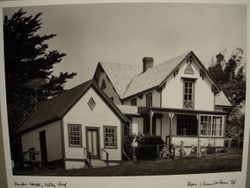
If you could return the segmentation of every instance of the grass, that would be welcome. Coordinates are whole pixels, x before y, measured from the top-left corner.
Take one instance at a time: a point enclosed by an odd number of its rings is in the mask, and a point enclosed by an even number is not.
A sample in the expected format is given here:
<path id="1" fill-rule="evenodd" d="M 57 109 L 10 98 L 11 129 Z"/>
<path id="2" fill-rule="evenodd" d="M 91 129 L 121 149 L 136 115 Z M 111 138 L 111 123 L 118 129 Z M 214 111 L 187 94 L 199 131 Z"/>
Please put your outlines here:
<path id="1" fill-rule="evenodd" d="M 222 172 L 237 171 L 241 170 L 242 153 L 228 153 L 226 154 L 221 154 L 211 155 L 204 158 L 199 158 L 171 159 L 148 161 L 139 161 L 136 165 L 131 162 L 124 162 L 118 166 L 114 166 L 98 168 L 88 168 L 67 170 L 59 169 L 50 170 L 46 169 L 42 170 L 41 169 L 31 170 L 25 170 L 13 171 L 13 175 L 23 175 L 56 176 L 128 176 L 151 175 L 165 175 L 184 174 L 207 173 Z"/>

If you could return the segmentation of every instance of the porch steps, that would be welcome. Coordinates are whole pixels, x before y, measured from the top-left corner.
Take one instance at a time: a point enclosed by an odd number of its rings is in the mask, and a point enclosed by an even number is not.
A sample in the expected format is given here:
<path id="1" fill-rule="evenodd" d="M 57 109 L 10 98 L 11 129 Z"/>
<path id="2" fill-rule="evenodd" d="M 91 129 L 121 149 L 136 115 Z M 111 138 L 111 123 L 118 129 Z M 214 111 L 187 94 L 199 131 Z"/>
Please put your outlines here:
<path id="1" fill-rule="evenodd" d="M 91 166 L 95 168 L 102 167 L 106 167 L 106 165 L 107 167 L 106 162 L 100 160 L 92 159 L 91 162 Z"/>

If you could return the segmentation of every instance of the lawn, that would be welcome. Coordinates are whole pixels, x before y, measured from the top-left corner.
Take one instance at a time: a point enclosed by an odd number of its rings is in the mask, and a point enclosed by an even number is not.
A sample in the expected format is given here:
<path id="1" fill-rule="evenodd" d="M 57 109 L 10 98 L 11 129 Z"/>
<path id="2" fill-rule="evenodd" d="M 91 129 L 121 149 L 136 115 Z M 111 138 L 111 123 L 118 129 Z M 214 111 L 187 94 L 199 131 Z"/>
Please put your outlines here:
<path id="1" fill-rule="evenodd" d="M 126 176 L 149 175 L 160 175 L 183 174 L 208 173 L 220 172 L 239 171 L 241 170 L 242 153 L 228 153 L 226 154 L 216 154 L 208 156 L 204 158 L 200 158 L 170 159 L 161 160 L 145 161 L 139 161 L 136 165 L 131 162 L 124 162 L 118 166 L 107 167 L 97 168 L 87 168 L 70 170 L 56 169 L 52 170 L 44 169 L 14 171 L 14 175 L 35 175 L 58 176 Z"/>

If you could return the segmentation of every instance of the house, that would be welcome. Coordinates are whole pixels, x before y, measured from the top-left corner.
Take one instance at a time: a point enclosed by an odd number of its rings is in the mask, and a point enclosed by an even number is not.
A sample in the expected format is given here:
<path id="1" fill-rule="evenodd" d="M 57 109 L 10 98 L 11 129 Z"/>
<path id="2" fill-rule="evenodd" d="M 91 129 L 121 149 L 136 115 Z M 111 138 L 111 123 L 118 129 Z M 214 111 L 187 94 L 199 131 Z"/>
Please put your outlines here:
<path id="1" fill-rule="evenodd" d="M 219 88 L 209 75 L 207 70 L 195 54 L 191 51 L 154 66 L 153 57 L 147 57 L 143 58 L 142 65 L 128 65 L 99 62 L 94 75 L 94 79 L 102 89 L 118 107 L 130 120 L 130 124 L 131 134 L 148 134 L 161 136 L 167 145 L 174 144 L 176 149 L 177 156 L 181 143 L 184 145 L 186 155 L 189 155 L 192 149 L 198 145 L 202 147 L 212 146 L 217 147 L 224 147 L 227 109 L 231 107 L 231 104 L 225 95 Z"/>
<path id="2" fill-rule="evenodd" d="M 185 154 L 189 155 L 194 147 L 224 147 L 227 109 L 232 106 L 227 98 L 210 77 L 206 69 L 195 54 L 191 51 L 160 64 L 154 65 L 152 56 L 143 58 L 142 65 L 119 64 L 99 62 L 92 80 L 75 87 L 44 103 L 25 123 L 18 131 L 21 135 L 23 153 L 29 153 L 28 160 L 50 162 L 61 162 L 66 169 L 79 168 L 83 167 L 91 160 L 96 162 L 101 161 L 114 164 L 122 160 L 122 156 L 124 139 L 127 134 L 147 134 L 161 136 L 167 146 L 174 145 L 176 149 L 176 155 L 180 155 L 180 147 L 184 148 Z M 36 157 L 35 150 L 38 153 Z"/>
<path id="3" fill-rule="evenodd" d="M 92 164 L 101 165 L 108 159 L 109 164 L 121 162 L 122 158 L 122 138 L 124 124 L 129 121 L 126 117 L 101 90 L 95 82 L 91 80 L 80 85 L 70 90 L 66 91 L 60 95 L 42 104 L 39 108 L 24 124 L 17 132 L 21 135 L 22 149 L 26 161 L 49 163 L 55 163 L 63 165 L 65 169 L 81 168 L 86 165 L 87 160 L 90 160 L 88 153 L 91 153 Z"/>

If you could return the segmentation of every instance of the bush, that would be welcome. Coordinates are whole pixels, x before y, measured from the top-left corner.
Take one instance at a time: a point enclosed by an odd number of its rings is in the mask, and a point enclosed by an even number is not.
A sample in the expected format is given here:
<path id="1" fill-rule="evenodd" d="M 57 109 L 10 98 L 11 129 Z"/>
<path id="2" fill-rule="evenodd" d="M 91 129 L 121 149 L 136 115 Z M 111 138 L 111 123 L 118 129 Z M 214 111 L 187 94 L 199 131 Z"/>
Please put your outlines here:
<path id="1" fill-rule="evenodd" d="M 128 156 L 132 159 L 133 157 L 133 148 L 131 145 L 135 138 L 138 144 L 138 147 L 136 147 L 135 152 L 137 159 L 154 159 L 158 157 L 157 149 L 157 145 L 162 145 L 160 146 L 159 147 L 159 152 L 163 147 L 164 142 L 161 137 L 162 136 L 143 135 L 130 135 L 125 138 L 124 150 Z"/>
<path id="2" fill-rule="evenodd" d="M 160 136 L 143 136 L 138 140 L 139 146 L 137 150 L 137 155 L 138 159 L 154 159 L 158 157 L 159 152 L 163 147 L 164 142 Z M 157 151 L 157 145 L 160 145 L 159 148 L 158 153 Z"/>

